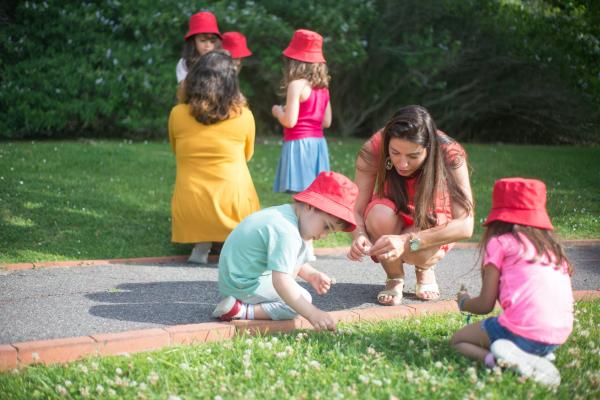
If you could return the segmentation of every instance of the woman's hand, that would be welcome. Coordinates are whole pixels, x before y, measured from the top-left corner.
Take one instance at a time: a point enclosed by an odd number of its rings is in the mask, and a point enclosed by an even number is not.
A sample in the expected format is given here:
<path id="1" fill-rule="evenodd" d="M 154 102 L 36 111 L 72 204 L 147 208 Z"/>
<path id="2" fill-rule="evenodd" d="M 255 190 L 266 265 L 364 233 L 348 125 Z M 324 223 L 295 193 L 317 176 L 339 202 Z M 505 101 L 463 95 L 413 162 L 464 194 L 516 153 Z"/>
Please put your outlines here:
<path id="1" fill-rule="evenodd" d="M 371 248 L 369 254 L 372 256 L 376 256 L 381 261 L 395 261 L 402 258 L 405 252 L 410 236 L 409 234 L 403 234 L 401 235 L 384 235 L 379 238 Z"/>
<path id="2" fill-rule="evenodd" d="M 363 257 L 368 255 L 372 245 L 368 237 L 364 232 L 360 232 L 357 236 L 353 241 L 349 252 L 347 256 L 350 260 L 357 261 L 361 261 Z"/>
<path id="3" fill-rule="evenodd" d="M 332 283 L 332 279 L 324 273 L 319 271 L 314 270 L 316 271 L 311 273 L 307 280 L 316 291 L 320 295 L 326 294 L 330 288 Z"/>

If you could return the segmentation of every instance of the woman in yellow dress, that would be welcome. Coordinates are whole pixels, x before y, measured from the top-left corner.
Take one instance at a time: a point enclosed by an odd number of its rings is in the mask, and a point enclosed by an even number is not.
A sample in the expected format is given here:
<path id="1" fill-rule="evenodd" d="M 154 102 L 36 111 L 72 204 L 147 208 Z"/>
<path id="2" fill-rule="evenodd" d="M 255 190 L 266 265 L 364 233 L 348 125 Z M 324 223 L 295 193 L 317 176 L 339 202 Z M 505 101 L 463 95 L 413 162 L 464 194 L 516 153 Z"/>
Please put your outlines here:
<path id="1" fill-rule="evenodd" d="M 185 81 L 182 96 L 183 103 L 172 108 L 169 119 L 169 137 L 176 159 L 177 170 L 175 187 L 172 199 L 172 241 L 179 243 L 195 243 L 194 248 L 188 262 L 207 263 L 209 251 L 213 242 L 223 242 L 243 218 L 260 208 L 259 201 L 247 164 L 254 152 L 255 127 L 254 119 L 240 90 L 235 67 L 230 56 L 224 51 L 213 51 L 204 55 L 193 65 Z"/>

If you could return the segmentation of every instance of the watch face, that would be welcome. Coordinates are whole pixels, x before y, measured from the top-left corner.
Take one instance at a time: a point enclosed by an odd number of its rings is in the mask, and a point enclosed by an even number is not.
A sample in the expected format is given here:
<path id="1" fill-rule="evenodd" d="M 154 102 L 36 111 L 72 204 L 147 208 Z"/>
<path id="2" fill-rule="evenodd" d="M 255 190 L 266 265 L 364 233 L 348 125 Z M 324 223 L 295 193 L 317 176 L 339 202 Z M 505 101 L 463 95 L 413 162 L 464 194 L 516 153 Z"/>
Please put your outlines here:
<path id="1" fill-rule="evenodd" d="M 409 243 L 411 251 L 417 251 L 420 247 L 420 240 L 418 239 L 411 239 Z"/>

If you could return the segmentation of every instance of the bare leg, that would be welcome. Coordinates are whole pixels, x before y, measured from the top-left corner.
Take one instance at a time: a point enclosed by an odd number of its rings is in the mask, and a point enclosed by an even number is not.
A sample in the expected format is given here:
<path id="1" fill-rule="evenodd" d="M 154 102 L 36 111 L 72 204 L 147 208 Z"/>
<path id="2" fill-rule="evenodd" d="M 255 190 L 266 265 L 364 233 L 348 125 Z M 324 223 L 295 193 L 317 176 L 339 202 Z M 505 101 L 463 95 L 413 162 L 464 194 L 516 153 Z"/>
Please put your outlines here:
<path id="1" fill-rule="evenodd" d="M 469 358 L 477 360 L 483 363 L 485 362 L 485 358 L 490 351 L 489 350 L 490 345 L 488 336 L 481 326 L 481 322 L 468 325 L 455 333 L 450 342 L 451 346 L 459 352 Z"/>
<path id="2" fill-rule="evenodd" d="M 403 230 L 403 225 L 401 221 L 390 208 L 382 205 L 376 205 L 369 213 L 365 222 L 371 241 L 374 242 L 382 236 L 389 234 L 398 234 Z M 392 262 L 380 261 L 388 278 L 384 290 L 392 290 L 397 289 L 401 292 L 403 285 L 403 281 L 393 279 L 404 278 L 404 267 L 401 259 Z M 378 296 L 378 303 L 385 305 L 396 305 L 401 303 L 401 296 L 390 295 L 386 294 L 382 294 Z"/>

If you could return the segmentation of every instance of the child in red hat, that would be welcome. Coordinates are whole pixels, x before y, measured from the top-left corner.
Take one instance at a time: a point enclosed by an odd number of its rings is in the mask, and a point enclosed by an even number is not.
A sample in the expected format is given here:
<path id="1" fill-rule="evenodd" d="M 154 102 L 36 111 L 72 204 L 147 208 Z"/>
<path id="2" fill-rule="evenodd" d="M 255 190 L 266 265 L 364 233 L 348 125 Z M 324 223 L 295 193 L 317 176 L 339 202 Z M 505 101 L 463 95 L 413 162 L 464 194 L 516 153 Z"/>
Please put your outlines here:
<path id="1" fill-rule="evenodd" d="M 192 65 L 199 57 L 215 49 L 221 48 L 222 37 L 219 31 L 215 15 L 208 11 L 204 11 L 195 14 L 190 17 L 189 24 L 189 29 L 184 38 L 185 41 L 182 52 L 182 58 L 177 62 L 176 70 L 177 82 L 179 83 L 183 81 Z"/>
<path id="2" fill-rule="evenodd" d="M 321 171 L 326 171 L 330 169 L 328 149 L 323 130 L 331 125 L 332 113 L 328 87 L 330 79 L 322 49 L 323 38 L 317 32 L 301 29 L 295 32 L 288 47 L 283 51 L 284 59 L 284 75 L 281 88 L 286 94 L 286 106 L 276 105 L 272 106 L 272 114 L 284 128 L 284 141 L 273 188 L 275 192 L 299 192 L 305 189 Z"/>
<path id="3" fill-rule="evenodd" d="M 219 289 L 222 299 L 213 311 L 213 316 L 222 320 L 246 319 L 289 320 L 300 314 L 310 321 L 316 330 L 335 330 L 335 322 L 331 315 L 315 307 L 310 293 L 295 281 L 297 275 L 309 283 L 319 295 L 326 294 L 332 284 L 331 278 L 306 263 L 309 256 L 306 241 L 323 238 L 333 231 L 354 231 L 355 223 L 353 210 L 358 192 L 357 186 L 345 176 L 334 172 L 322 172 L 307 189 L 293 196 L 295 203 L 267 208 L 250 215 L 241 222 L 226 239 L 219 261 Z"/>
<path id="4" fill-rule="evenodd" d="M 223 49 L 229 52 L 233 60 L 235 66 L 239 74 L 241 69 L 242 59 L 248 57 L 252 55 L 252 53 L 247 46 L 247 42 L 246 38 L 242 33 L 238 32 L 227 32 L 222 35 L 222 43 Z"/>
<path id="5" fill-rule="evenodd" d="M 492 368 L 497 364 L 512 368 L 521 374 L 543 384 L 554 386 L 560 384 L 560 374 L 551 361 L 555 349 L 566 341 L 572 331 L 573 321 L 573 297 L 570 279 L 572 268 L 563 248 L 551 233 L 553 228 L 546 210 L 546 188 L 543 182 L 534 179 L 506 178 L 494 182 L 492 209 L 485 223 L 486 229 L 481 242 L 483 257 L 481 294 L 472 299 L 464 289 L 459 292 L 457 298 L 460 310 L 475 314 L 486 314 L 492 311 L 497 299 L 503 310 L 501 314 L 467 326 L 456 332 L 451 340 L 452 346 L 467 357 L 482 361 L 487 366 Z"/>

